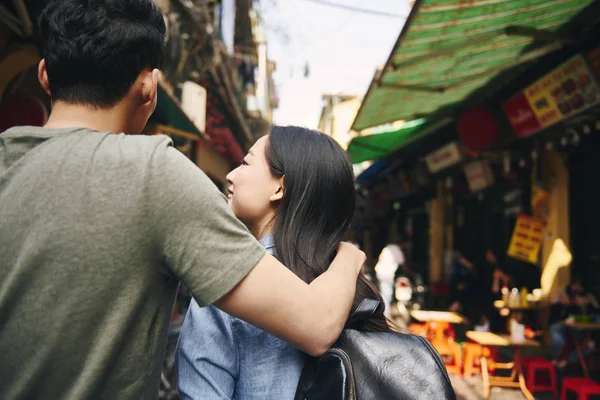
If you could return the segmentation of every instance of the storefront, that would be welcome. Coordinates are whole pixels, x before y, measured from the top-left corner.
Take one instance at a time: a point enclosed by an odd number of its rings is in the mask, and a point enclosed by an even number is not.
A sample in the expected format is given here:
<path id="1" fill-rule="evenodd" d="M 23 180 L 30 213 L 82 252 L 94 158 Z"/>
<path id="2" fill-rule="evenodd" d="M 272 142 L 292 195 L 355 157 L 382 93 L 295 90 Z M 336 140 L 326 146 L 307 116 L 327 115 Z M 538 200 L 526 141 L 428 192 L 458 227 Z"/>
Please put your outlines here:
<path id="1" fill-rule="evenodd" d="M 592 272 L 600 260 L 598 245 L 600 236 L 594 229 L 595 221 L 600 221 L 594 206 L 600 194 L 593 179 L 599 171 L 597 131 L 600 127 L 600 92 L 597 73 L 600 57 L 593 50 L 597 45 L 598 26 L 583 13 L 574 18 L 582 22 L 574 31 L 586 32 L 575 45 L 542 54 L 531 51 L 536 60 L 534 67 L 499 71 L 496 76 L 454 108 L 455 118 L 449 127 L 412 139 L 432 142 L 447 131 L 458 141 L 462 160 L 456 165 L 441 172 L 431 171 L 436 194 L 429 210 L 430 232 L 430 272 L 432 276 L 447 280 L 452 251 L 459 250 L 477 264 L 482 264 L 488 248 L 496 254 L 502 267 L 513 276 L 515 286 L 542 287 L 546 295 L 556 288 L 564 286 L 570 279 L 570 262 L 549 266 L 549 261 L 558 244 L 563 244 L 573 257 L 572 271 L 594 286 L 598 285 Z M 376 93 L 390 92 L 387 101 L 410 91 L 412 96 L 423 97 L 426 88 L 403 87 L 393 91 L 391 84 L 378 86 L 375 80 L 355 124 L 369 124 L 369 118 L 383 115 L 375 111 L 384 97 L 380 95 L 369 100 Z M 544 226 L 543 231 L 530 233 L 515 232 L 521 215 L 528 215 L 539 220 Z M 406 69 L 386 73 L 396 78 L 407 74 Z M 446 90 L 440 90 L 441 95 L 429 94 L 427 98 L 443 100 Z M 399 59 L 402 47 L 396 51 L 394 60 Z M 479 183 L 473 184 L 473 172 Z M 429 153 L 419 152 L 426 159 Z M 548 41 L 560 40 L 549 36 Z M 428 63 L 424 58 L 417 63 Z M 527 239 L 517 240 L 520 235 Z"/>

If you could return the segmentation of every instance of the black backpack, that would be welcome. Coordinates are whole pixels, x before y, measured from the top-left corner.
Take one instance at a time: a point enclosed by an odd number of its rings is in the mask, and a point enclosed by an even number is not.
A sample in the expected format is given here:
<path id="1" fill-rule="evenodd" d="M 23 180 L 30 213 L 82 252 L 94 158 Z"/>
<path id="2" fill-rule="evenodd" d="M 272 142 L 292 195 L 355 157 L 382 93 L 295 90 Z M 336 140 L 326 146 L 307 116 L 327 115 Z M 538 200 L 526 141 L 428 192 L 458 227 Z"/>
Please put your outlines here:
<path id="1" fill-rule="evenodd" d="M 432 400 L 457 400 L 443 362 L 439 354 L 425 338 L 415 335 L 390 332 L 362 332 L 355 329 L 345 329 L 335 345 L 319 358 L 309 360 L 305 365 L 296 394 L 295 400 Z M 352 315 L 347 326 L 355 324 L 357 320 L 373 315 L 379 306 L 379 302 L 366 298 Z"/>

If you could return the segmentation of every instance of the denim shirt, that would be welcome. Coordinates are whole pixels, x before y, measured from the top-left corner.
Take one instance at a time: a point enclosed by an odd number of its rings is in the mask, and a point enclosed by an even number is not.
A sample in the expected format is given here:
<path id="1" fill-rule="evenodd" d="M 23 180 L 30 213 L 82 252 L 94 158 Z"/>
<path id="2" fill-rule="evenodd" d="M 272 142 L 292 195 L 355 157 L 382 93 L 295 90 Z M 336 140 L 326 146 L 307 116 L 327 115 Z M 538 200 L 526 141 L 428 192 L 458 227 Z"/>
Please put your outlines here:
<path id="1" fill-rule="evenodd" d="M 196 302 L 192 301 L 182 328 L 177 351 L 178 376 L 180 396 L 185 400 L 191 399 L 280 400 L 293 400 L 306 357 L 303 353 L 279 339 L 254 326 L 223 312 L 212 306 L 201 308 Z M 267 236 L 260 241 L 270 254 L 274 254 L 274 244 L 271 236 Z"/>

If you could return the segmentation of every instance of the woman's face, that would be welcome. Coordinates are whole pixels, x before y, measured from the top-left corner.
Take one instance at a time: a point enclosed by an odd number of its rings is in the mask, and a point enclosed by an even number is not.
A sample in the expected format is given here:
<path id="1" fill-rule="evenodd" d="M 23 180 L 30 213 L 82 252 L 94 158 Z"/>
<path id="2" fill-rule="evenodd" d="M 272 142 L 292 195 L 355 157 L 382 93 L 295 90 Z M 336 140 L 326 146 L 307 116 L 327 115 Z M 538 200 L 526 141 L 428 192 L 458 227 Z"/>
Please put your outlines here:
<path id="1" fill-rule="evenodd" d="M 283 197 L 282 179 L 272 175 L 265 156 L 265 147 L 269 138 L 265 136 L 258 140 L 246 156 L 242 165 L 232 171 L 226 176 L 230 185 L 228 189 L 228 203 L 235 215 L 256 235 L 261 234 L 260 230 L 271 220 L 276 209 L 276 202 Z"/>

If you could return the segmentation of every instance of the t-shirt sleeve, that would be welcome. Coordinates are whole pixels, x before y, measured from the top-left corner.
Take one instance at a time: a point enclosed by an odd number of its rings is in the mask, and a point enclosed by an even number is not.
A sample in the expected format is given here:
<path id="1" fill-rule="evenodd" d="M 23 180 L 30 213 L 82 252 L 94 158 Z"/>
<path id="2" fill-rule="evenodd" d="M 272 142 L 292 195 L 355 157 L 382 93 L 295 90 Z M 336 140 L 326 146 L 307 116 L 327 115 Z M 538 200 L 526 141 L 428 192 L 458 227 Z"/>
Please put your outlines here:
<path id="1" fill-rule="evenodd" d="M 226 198 L 203 172 L 187 158 L 171 146 L 170 140 L 164 139 L 154 151 L 150 163 L 149 184 L 149 214 L 159 249 L 162 253 L 166 267 L 181 280 L 189 289 L 196 301 L 201 305 L 211 304 L 233 289 L 248 273 L 265 254 L 265 250 L 238 219 L 234 216 L 227 203 Z"/>

